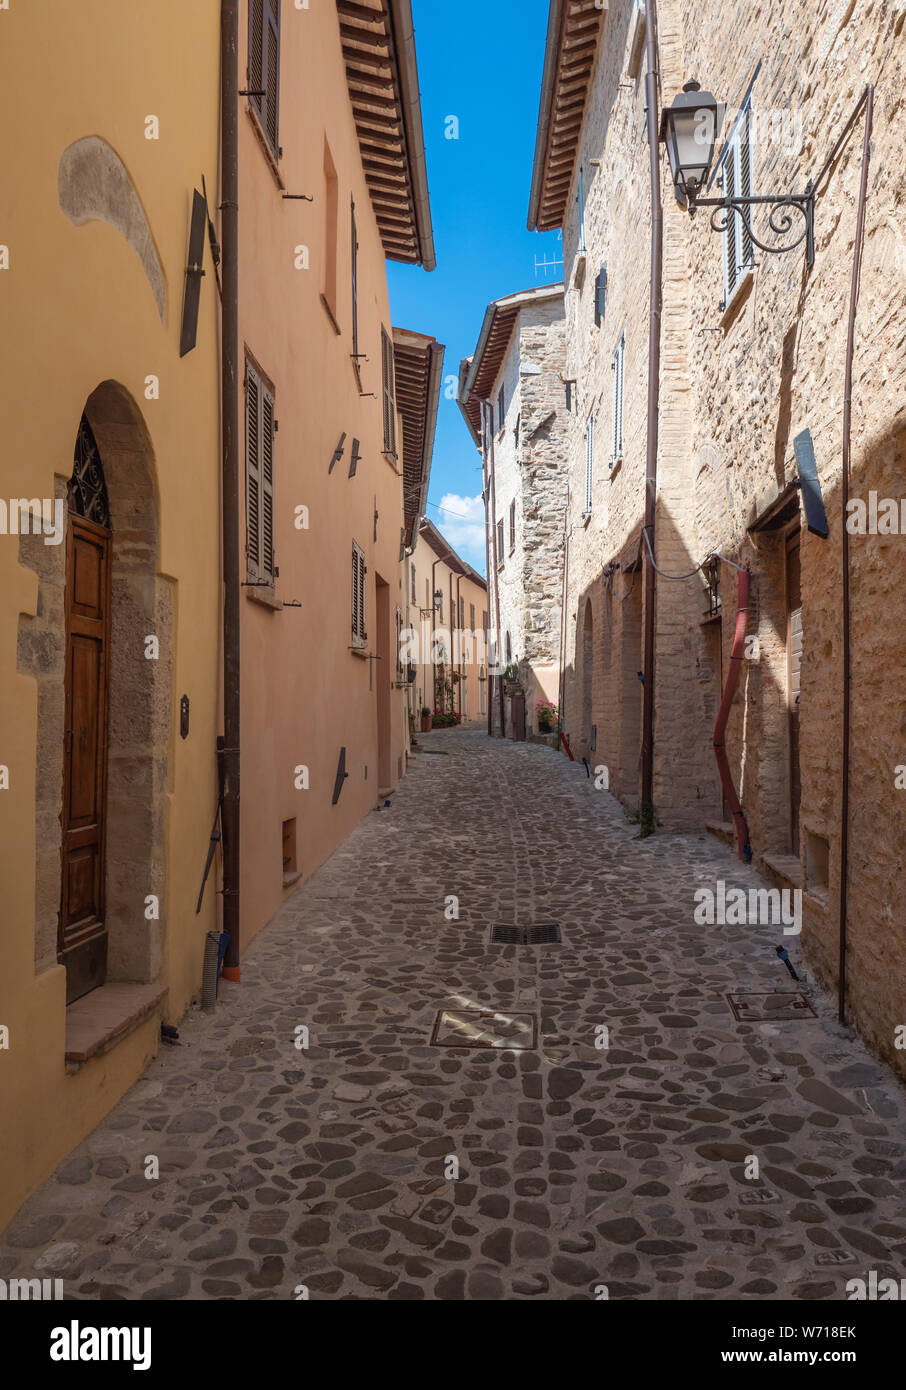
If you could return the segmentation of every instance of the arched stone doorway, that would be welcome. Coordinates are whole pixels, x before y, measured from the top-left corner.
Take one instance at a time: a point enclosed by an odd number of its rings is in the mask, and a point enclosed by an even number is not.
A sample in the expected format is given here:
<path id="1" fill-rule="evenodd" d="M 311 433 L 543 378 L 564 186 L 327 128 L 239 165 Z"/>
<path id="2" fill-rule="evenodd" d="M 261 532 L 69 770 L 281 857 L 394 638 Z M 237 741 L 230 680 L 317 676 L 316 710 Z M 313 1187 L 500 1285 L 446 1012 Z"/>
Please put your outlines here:
<path id="1" fill-rule="evenodd" d="M 40 538 L 21 537 L 20 560 L 39 575 L 37 615 L 20 618 L 18 669 L 36 679 L 38 690 L 36 809 L 36 884 L 35 963 L 38 973 L 65 958 L 66 925 L 106 939 L 106 964 L 97 956 L 95 969 L 67 982 L 67 1001 L 108 982 L 150 983 L 160 976 L 165 915 L 165 822 L 169 775 L 173 656 L 174 584 L 158 572 L 159 512 L 152 446 L 141 413 L 124 387 L 107 380 L 90 395 L 74 431 L 74 450 L 55 478 L 55 495 L 67 508 L 66 546 L 44 546 Z M 81 762 L 82 791 L 87 768 L 97 807 L 72 796 L 73 754 Z M 92 610 L 91 601 L 101 599 L 101 552 L 106 550 L 108 601 Z M 73 681 L 80 678 L 81 715 L 72 723 Z M 97 823 L 84 817 L 96 809 Z"/>

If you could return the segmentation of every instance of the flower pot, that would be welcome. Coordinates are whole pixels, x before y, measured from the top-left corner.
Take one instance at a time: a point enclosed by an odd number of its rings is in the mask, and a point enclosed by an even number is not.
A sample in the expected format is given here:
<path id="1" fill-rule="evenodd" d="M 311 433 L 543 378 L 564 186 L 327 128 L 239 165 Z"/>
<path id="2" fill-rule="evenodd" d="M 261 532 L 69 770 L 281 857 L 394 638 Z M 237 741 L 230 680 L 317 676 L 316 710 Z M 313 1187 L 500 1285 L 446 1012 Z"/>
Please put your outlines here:
<path id="1" fill-rule="evenodd" d="M 421 718 L 421 732 L 426 733 L 432 730 L 432 715 L 422 716 Z"/>

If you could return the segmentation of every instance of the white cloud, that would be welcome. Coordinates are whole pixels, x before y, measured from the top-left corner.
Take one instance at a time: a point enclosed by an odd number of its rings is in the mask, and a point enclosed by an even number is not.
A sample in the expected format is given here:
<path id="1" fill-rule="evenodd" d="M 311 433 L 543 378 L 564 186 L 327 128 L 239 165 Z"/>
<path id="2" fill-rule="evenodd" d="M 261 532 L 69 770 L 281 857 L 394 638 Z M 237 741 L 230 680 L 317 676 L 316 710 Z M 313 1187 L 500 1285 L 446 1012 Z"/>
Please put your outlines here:
<path id="1" fill-rule="evenodd" d="M 437 527 L 457 553 L 483 575 L 486 561 L 485 540 L 485 510 L 482 495 L 471 498 L 462 497 L 455 494 L 444 494 L 434 519 Z"/>

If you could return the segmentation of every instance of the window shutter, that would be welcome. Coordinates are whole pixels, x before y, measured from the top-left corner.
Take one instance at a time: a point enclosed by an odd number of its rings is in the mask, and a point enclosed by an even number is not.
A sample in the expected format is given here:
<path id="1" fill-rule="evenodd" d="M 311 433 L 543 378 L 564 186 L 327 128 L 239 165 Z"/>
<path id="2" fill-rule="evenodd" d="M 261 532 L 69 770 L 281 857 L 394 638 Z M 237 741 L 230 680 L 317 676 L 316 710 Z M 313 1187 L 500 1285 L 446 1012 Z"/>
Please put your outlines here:
<path id="1" fill-rule="evenodd" d="M 412 603 L 416 603 L 417 599 L 416 582 L 416 567 L 414 563 L 411 566 L 411 599 Z"/>
<path id="2" fill-rule="evenodd" d="M 604 320 L 606 309 L 607 269 L 605 264 L 598 273 L 595 286 L 595 325 L 599 327 Z"/>
<path id="3" fill-rule="evenodd" d="M 280 0 L 264 0 L 267 13 L 266 51 L 267 55 L 266 80 L 266 91 L 264 115 L 265 130 L 275 153 L 279 156 L 279 84 L 280 62 Z"/>
<path id="4" fill-rule="evenodd" d="M 625 333 L 621 336 L 613 361 L 614 382 L 613 401 L 612 449 L 611 468 L 622 458 L 623 449 L 624 378 L 625 356 Z"/>
<path id="5" fill-rule="evenodd" d="M 510 549 L 515 549 L 516 531 L 516 503 L 515 500 L 510 503 Z"/>
<path id="6" fill-rule="evenodd" d="M 353 357 L 356 368 L 358 369 L 358 356 L 359 352 L 358 335 L 357 271 L 357 254 L 358 250 L 357 229 L 354 200 L 351 207 L 351 277 L 352 299 L 352 331 Z"/>
<path id="7" fill-rule="evenodd" d="M 249 0 L 248 87 L 250 92 L 264 95 L 252 95 L 249 99 L 259 116 L 266 135 L 275 155 L 279 156 L 279 81 L 280 59 L 280 0 Z"/>
<path id="8" fill-rule="evenodd" d="M 725 281 L 724 308 L 729 303 L 736 286 L 738 275 L 737 227 L 738 219 L 736 213 L 730 214 L 724 236 L 724 265 Z M 724 164 L 724 196 L 729 198 L 737 195 L 737 171 L 736 166 L 737 150 L 734 144 L 728 152 Z"/>
<path id="9" fill-rule="evenodd" d="M 384 451 L 395 456 L 396 452 L 395 430 L 396 426 L 395 391 L 395 366 L 392 340 L 382 327 L 382 371 L 383 407 Z"/>
<path id="10" fill-rule="evenodd" d="M 276 575 L 274 540 L 274 461 L 275 427 L 274 399 L 263 384 L 259 382 L 261 394 L 261 466 L 260 470 L 261 498 L 261 577 L 272 583 Z"/>
<path id="11" fill-rule="evenodd" d="M 365 627 L 365 578 L 366 570 L 364 553 L 359 545 L 353 540 L 352 547 L 352 631 L 354 645 L 363 646 L 367 641 L 367 633 Z"/>
<path id="12" fill-rule="evenodd" d="M 247 364 L 246 371 L 246 542 L 247 570 L 249 577 L 254 579 L 259 577 L 261 557 L 261 474 L 260 460 L 261 420 L 260 382 L 252 367 Z"/>
<path id="13" fill-rule="evenodd" d="M 502 430 L 504 426 L 505 416 L 505 404 L 504 387 L 501 386 L 498 396 L 498 430 Z"/>
<path id="14" fill-rule="evenodd" d="M 593 499 L 593 469 L 594 447 L 594 414 L 592 413 L 588 418 L 585 437 L 586 451 L 585 504 L 585 511 L 586 515 L 592 511 Z"/>
<path id="15" fill-rule="evenodd" d="M 739 164 L 737 182 L 740 197 L 752 197 L 751 158 L 751 112 L 748 106 L 742 115 L 739 128 L 737 150 Z M 753 257 L 753 248 L 750 233 L 744 221 L 740 217 L 738 227 L 741 243 L 739 268 L 740 272 L 751 265 Z"/>

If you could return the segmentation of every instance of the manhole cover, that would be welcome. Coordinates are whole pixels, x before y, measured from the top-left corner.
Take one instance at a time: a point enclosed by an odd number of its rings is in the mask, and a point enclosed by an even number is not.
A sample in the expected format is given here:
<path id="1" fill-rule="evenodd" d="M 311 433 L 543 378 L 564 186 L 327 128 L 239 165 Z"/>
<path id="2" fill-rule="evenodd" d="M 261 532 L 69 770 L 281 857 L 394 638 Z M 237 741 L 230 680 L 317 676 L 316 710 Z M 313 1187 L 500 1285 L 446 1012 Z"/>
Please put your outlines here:
<path id="1" fill-rule="evenodd" d="M 537 1022 L 533 1014 L 496 1011 L 445 1009 L 438 1013 L 430 1040 L 430 1046 L 465 1048 L 501 1048 L 521 1050 L 534 1049 L 537 1045 Z"/>
<path id="2" fill-rule="evenodd" d="M 801 992 L 739 992 L 726 995 L 737 1021 L 777 1021 L 792 1020 L 804 1017 L 817 1017 L 806 995 Z"/>
<path id="3" fill-rule="evenodd" d="M 490 943 L 521 945 L 541 945 L 561 942 L 561 930 L 559 924 L 547 924 L 530 927 L 524 927 L 496 924 L 491 928 Z"/>

